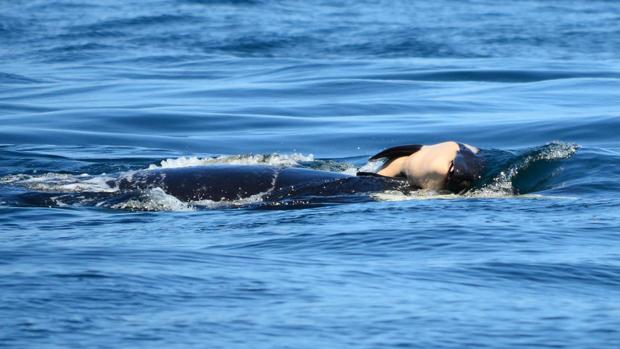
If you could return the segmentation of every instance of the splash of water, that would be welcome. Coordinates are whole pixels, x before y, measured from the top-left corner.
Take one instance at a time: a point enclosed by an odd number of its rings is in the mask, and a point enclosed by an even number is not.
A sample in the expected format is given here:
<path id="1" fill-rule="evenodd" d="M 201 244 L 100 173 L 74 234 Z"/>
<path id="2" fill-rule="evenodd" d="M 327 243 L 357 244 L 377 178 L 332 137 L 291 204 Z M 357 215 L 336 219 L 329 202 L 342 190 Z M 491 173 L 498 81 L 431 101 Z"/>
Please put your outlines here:
<path id="1" fill-rule="evenodd" d="M 214 157 L 181 157 L 162 160 L 159 165 L 152 164 L 147 168 L 151 169 L 174 168 L 200 166 L 216 165 L 220 164 L 233 165 L 260 165 L 283 166 L 296 166 L 303 162 L 307 162 L 314 161 L 314 156 L 311 154 L 306 155 L 297 153 L 289 154 L 282 154 L 275 153 L 271 154 L 254 154 L 232 155 L 225 155 Z"/>
<path id="2" fill-rule="evenodd" d="M 196 209 L 191 205 L 181 201 L 175 197 L 166 193 L 160 188 L 153 188 L 145 191 L 137 198 L 133 198 L 110 206 L 111 208 L 116 209 L 135 211 L 193 211 Z"/>
<path id="3" fill-rule="evenodd" d="M 554 161 L 566 159 L 573 157 L 580 145 L 559 142 L 555 141 L 541 147 L 534 149 L 523 154 L 514 161 L 511 164 L 507 169 L 502 171 L 488 184 L 479 189 L 471 191 L 467 196 L 484 197 L 497 197 L 514 195 L 516 191 L 512 182 L 516 176 L 528 170 L 533 164 L 545 161 Z"/>

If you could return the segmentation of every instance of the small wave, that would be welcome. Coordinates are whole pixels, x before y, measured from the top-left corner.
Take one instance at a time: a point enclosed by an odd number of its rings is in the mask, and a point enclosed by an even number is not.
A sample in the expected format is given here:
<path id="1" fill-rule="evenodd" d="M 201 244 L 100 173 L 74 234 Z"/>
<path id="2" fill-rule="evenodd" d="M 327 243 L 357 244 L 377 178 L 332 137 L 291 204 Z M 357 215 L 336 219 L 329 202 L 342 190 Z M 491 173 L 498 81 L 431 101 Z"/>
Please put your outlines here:
<path id="1" fill-rule="evenodd" d="M 553 284 L 560 284 L 566 287 L 567 283 L 575 283 L 581 288 L 593 285 L 616 287 L 620 286 L 620 269 L 613 265 L 597 264 L 590 262 L 575 263 L 574 261 L 542 262 L 513 262 L 509 263 L 496 261 L 473 265 L 465 265 L 469 272 L 477 273 L 480 277 L 490 279 L 494 281 L 516 281 L 522 284 L 524 279 L 534 283 Z"/>
<path id="2" fill-rule="evenodd" d="M 498 195 L 509 195 L 522 193 L 526 193 L 535 185 L 527 183 L 518 183 L 519 177 L 524 178 L 529 170 L 535 165 L 545 162 L 567 159 L 573 156 L 579 147 L 579 145 L 559 142 L 553 142 L 544 146 L 528 151 L 510 162 L 508 168 L 502 170 L 487 184 L 478 189 L 472 191 L 470 195 L 482 197 L 495 197 Z M 538 180 L 545 178 L 545 174 L 540 173 L 535 176 Z"/>
<path id="3" fill-rule="evenodd" d="M 0 82 L 5 83 L 37 83 L 41 82 L 41 81 L 30 78 L 29 77 L 17 74 L 8 73 L 0 72 Z"/>
<path id="4" fill-rule="evenodd" d="M 95 32 L 109 30 L 112 28 L 117 31 L 121 31 L 125 29 L 135 30 L 145 26 L 152 26 L 171 25 L 182 23 L 186 23 L 199 20 L 191 14 L 184 15 L 164 14 L 160 14 L 158 15 L 152 15 L 116 18 L 98 21 L 94 23 L 78 25 L 71 28 L 73 32 L 78 32 L 82 31 L 89 32 Z"/>
<path id="5" fill-rule="evenodd" d="M 179 0 L 180 3 L 194 4 L 199 5 L 253 5 L 257 5 L 263 2 L 259 0 Z"/>
<path id="6" fill-rule="evenodd" d="M 283 166 L 294 166 L 298 165 L 302 162 L 307 162 L 314 161 L 314 156 L 311 154 L 306 155 L 297 153 L 289 154 L 279 154 L 275 153 L 272 154 L 225 155 L 214 157 L 181 157 L 162 160 L 159 165 L 153 164 L 149 165 L 148 169 L 173 168 L 200 166 L 205 166 L 218 164 L 243 165 L 260 165 Z"/>
<path id="7" fill-rule="evenodd" d="M 82 174 L 76 175 L 72 174 L 52 173 L 47 173 L 40 175 L 18 174 L 5 176 L 0 178 L 0 183 L 5 184 L 22 186 L 33 190 L 45 192 L 69 192 L 73 193 L 84 192 L 105 192 L 109 193 L 118 191 L 118 188 L 109 185 L 108 182 L 114 180 L 114 177 L 104 175 L 96 175 Z"/>
<path id="8" fill-rule="evenodd" d="M 398 80 L 421 81 L 468 81 L 491 82 L 522 83 L 540 82 L 541 81 L 586 78 L 617 78 L 619 75 L 613 72 L 599 71 L 592 72 L 570 71 L 536 70 L 444 70 L 442 71 L 431 71 L 395 74 L 370 75 L 366 78 L 377 79 Z"/>

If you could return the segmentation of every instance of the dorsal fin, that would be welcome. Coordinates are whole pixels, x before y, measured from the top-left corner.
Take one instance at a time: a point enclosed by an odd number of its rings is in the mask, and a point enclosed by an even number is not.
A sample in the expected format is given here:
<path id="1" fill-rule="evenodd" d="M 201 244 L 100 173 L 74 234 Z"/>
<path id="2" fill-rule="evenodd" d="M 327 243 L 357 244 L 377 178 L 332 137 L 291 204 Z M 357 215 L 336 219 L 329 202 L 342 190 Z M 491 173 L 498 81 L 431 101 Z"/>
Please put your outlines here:
<path id="1" fill-rule="evenodd" d="M 383 158 L 387 158 L 388 163 L 394 159 L 405 156 L 408 156 L 420 150 L 424 146 L 419 144 L 411 144 L 409 145 L 403 145 L 389 148 L 382 151 L 373 156 L 368 160 L 375 160 Z"/>

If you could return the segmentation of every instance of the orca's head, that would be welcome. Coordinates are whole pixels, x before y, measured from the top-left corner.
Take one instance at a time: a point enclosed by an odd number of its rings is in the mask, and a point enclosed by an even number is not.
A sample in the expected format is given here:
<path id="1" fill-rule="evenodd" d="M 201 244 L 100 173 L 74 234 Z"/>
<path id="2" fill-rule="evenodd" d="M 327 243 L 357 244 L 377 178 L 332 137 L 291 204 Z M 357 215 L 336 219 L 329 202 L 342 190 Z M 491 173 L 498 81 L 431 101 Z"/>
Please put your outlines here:
<path id="1" fill-rule="evenodd" d="M 483 159 L 477 154 L 481 151 L 477 148 L 464 144 L 458 143 L 459 148 L 450 163 L 450 165 L 445 177 L 444 189 L 457 194 L 461 194 L 466 192 L 472 188 L 475 182 L 481 178 L 484 167 Z"/>

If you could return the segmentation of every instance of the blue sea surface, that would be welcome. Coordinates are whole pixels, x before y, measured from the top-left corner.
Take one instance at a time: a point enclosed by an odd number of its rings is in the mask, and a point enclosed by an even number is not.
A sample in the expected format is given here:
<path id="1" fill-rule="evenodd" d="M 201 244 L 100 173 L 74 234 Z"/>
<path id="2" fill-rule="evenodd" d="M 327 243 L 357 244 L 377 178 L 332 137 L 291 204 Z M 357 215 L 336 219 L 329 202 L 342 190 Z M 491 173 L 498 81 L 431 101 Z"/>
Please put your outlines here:
<path id="1" fill-rule="evenodd" d="M 620 348 L 620 3 L 613 1 L 411 1 L 149 0 L 70 1 L 19 0 L 0 2 L 0 348 Z M 377 192 L 365 199 L 264 206 L 260 197 L 228 202 L 182 202 L 158 189 L 109 203 L 108 179 L 142 170 L 219 164 L 291 166 L 349 173 L 372 167 L 367 158 L 387 147 L 413 143 L 430 144 L 450 140 L 470 143 L 495 157 L 486 185 L 466 194 Z"/>

